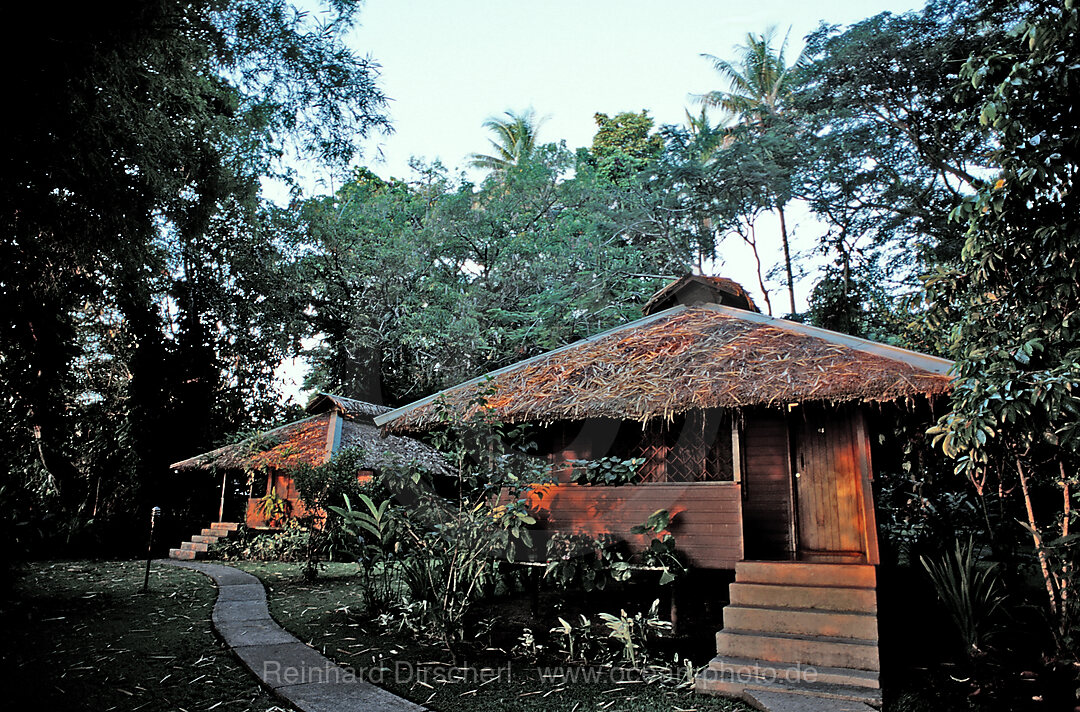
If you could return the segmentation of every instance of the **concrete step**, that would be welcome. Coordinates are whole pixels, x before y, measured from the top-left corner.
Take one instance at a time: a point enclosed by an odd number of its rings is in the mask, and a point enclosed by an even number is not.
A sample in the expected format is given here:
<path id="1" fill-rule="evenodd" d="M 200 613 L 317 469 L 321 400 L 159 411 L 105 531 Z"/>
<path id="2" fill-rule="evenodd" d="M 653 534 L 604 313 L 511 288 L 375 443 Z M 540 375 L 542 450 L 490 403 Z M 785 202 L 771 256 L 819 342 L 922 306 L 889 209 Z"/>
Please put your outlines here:
<path id="1" fill-rule="evenodd" d="M 873 589 L 861 588 L 745 583 L 736 582 L 729 585 L 729 595 L 731 604 L 781 608 L 802 608 L 822 610 L 873 613 L 877 612 L 876 593 Z"/>
<path id="2" fill-rule="evenodd" d="M 707 667 L 717 673 L 711 677 L 738 682 L 757 683 L 771 681 L 816 683 L 873 689 L 880 689 L 879 674 L 875 671 L 819 666 L 810 666 L 799 664 L 770 663 L 758 660 L 726 656 L 716 656 Z"/>
<path id="3" fill-rule="evenodd" d="M 756 630 L 721 630 L 716 636 L 718 655 L 753 659 L 770 662 L 810 665 L 876 671 L 880 671 L 880 660 L 876 641 L 820 636 L 808 636 Z"/>
<path id="4" fill-rule="evenodd" d="M 748 681 L 734 680 L 707 668 L 695 678 L 695 691 L 705 693 L 718 694 L 735 697 L 741 697 L 760 709 L 782 709 L 772 704 L 762 706 L 754 694 L 793 696 L 783 709 L 800 710 L 836 710 L 851 709 L 842 703 L 880 707 L 882 703 L 880 689 L 875 689 L 799 681 L 786 682 L 774 681 Z M 833 701 L 832 705 L 819 703 L 815 705 L 798 703 L 799 699 L 809 700 L 814 698 Z M 783 696 L 776 699 L 783 700 Z"/>
<path id="5" fill-rule="evenodd" d="M 209 544 L 192 542 L 184 542 L 181 547 L 181 549 L 203 553 L 208 552 Z"/>
<path id="6" fill-rule="evenodd" d="M 239 523 L 233 522 L 216 522 L 211 524 L 211 528 L 219 528 L 224 529 L 230 531 L 236 531 L 239 527 Z"/>
<path id="7" fill-rule="evenodd" d="M 168 558 L 180 560 L 195 560 L 197 552 L 185 549 L 170 549 Z"/>
<path id="8" fill-rule="evenodd" d="M 211 544 L 216 542 L 222 537 L 210 535 L 193 535 L 191 541 L 195 543 L 200 543 Z"/>
<path id="9" fill-rule="evenodd" d="M 724 630 L 751 630 L 811 636 L 820 636 L 875 641 L 879 638 L 876 614 L 813 610 L 805 608 L 774 608 L 751 606 L 729 605 L 723 609 Z"/>
<path id="10" fill-rule="evenodd" d="M 874 589 L 876 580 L 875 567 L 871 565 L 810 563 L 785 561 L 781 562 L 745 561 L 736 563 L 736 583 L 782 584 L 825 587 L 835 586 Z"/>
<path id="11" fill-rule="evenodd" d="M 208 528 L 201 529 L 200 535 L 205 536 L 215 536 L 221 538 L 228 537 L 232 530 L 217 528 L 215 524 Z"/>

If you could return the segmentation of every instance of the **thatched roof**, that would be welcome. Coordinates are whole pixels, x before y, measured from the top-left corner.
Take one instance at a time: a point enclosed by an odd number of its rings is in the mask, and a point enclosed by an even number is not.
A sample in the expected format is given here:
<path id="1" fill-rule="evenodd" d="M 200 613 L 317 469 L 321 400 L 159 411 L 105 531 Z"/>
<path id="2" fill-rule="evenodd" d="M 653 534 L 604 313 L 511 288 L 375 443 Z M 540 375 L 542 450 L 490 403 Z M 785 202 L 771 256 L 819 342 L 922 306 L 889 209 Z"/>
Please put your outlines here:
<path id="1" fill-rule="evenodd" d="M 465 415 L 478 390 L 494 390 L 487 403 L 494 416 L 505 422 L 550 422 L 598 417 L 644 421 L 704 408 L 733 408 L 801 402 L 886 401 L 944 393 L 950 389 L 950 361 L 740 309 L 714 304 L 676 307 L 492 373 L 378 417 L 375 422 L 397 432 L 421 431 L 436 424 L 435 398 L 443 400 L 451 410 Z"/>
<path id="2" fill-rule="evenodd" d="M 249 469 L 282 468 L 304 464 L 319 465 L 326 461 L 330 413 L 323 413 L 284 425 L 255 436 L 173 464 L 172 468 L 178 470 L 211 469 Z"/>
<path id="3" fill-rule="evenodd" d="M 643 314 L 650 315 L 678 305 L 694 306 L 704 303 L 714 303 L 757 312 L 759 311 L 751 296 L 739 283 L 724 277 L 687 274 L 671 282 L 653 295 L 643 307 Z"/>
<path id="4" fill-rule="evenodd" d="M 389 407 L 355 399 L 327 393 L 319 393 L 311 399 L 305 410 L 310 413 L 319 413 L 331 409 L 335 409 L 340 413 L 355 420 L 370 420 L 377 416 L 390 411 Z"/>
<path id="5" fill-rule="evenodd" d="M 357 447 L 364 451 L 360 466 L 366 469 L 380 469 L 393 462 L 405 464 L 415 462 L 434 472 L 447 472 L 445 460 L 436 450 L 412 438 L 394 435 L 383 436 L 371 422 L 371 414 L 389 412 L 389 408 L 329 394 L 319 394 L 308 407 L 309 411 L 323 411 L 312 416 L 271 430 L 254 437 L 175 463 L 171 467 L 178 470 L 211 469 L 283 469 L 300 465 L 319 465 L 326 462 L 331 451 L 335 453 L 346 447 Z M 330 432 L 332 425 L 335 430 L 340 423 L 340 434 Z"/>
<path id="6" fill-rule="evenodd" d="M 447 462 L 441 454 L 433 448 L 413 438 L 390 434 L 383 434 L 375 425 L 350 421 L 344 421 L 341 437 L 341 448 L 353 447 L 362 449 L 364 453 L 363 467 L 370 469 L 381 469 L 391 464 L 401 464 L 418 463 L 429 472 L 446 474 L 450 472 Z"/>

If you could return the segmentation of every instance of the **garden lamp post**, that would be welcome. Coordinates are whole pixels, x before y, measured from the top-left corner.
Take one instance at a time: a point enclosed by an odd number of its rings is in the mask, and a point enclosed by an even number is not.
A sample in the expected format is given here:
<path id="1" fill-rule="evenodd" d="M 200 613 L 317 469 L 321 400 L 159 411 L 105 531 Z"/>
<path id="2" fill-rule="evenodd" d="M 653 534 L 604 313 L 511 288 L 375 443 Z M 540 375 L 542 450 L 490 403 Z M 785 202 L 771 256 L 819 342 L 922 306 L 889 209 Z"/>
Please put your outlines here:
<path id="1" fill-rule="evenodd" d="M 142 592 L 147 593 L 150 571 L 154 530 L 157 519 L 161 516 L 162 511 L 160 507 L 154 506 L 151 511 L 149 539 L 148 542 L 146 568 Z"/>

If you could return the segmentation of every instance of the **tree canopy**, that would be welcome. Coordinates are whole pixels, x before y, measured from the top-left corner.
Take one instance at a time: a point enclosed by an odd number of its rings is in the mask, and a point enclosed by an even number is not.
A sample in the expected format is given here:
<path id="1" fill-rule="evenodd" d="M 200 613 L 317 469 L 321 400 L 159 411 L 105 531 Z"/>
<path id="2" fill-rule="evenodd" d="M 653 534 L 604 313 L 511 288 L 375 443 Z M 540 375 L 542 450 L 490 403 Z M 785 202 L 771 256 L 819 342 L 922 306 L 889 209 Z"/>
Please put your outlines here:
<path id="1" fill-rule="evenodd" d="M 656 126 L 647 109 L 596 114 L 593 140 L 580 148 L 542 136 L 536 111 L 508 112 L 487 120 L 491 148 L 466 158 L 481 179 L 418 158 L 407 177 L 382 177 L 359 162 L 362 141 L 390 128 L 377 64 L 342 43 L 360 3 L 338 0 L 309 15 L 285 0 L 125 1 L 56 11 L 46 6 L 21 6 L 18 32 L 4 45 L 15 102 L 0 147 L 0 419 L 4 526 L 53 517 L 69 535 L 108 517 L 129 518 L 151 498 L 176 492 L 167 464 L 296 413 L 281 397 L 280 366 L 298 355 L 312 366 L 306 385 L 395 406 L 634 318 L 655 289 L 686 272 L 721 273 L 733 244 L 750 250 L 757 274 L 729 275 L 758 285 L 765 311 L 775 311 L 769 284 L 785 284 L 791 318 L 956 359 L 956 388 L 933 432 L 956 471 L 911 473 L 905 488 L 965 475 L 976 494 L 981 521 L 969 526 L 997 556 L 1037 566 L 1059 654 L 1075 643 L 1080 361 L 1076 175 L 1077 11 L 1070 0 L 931 2 L 924 10 L 870 17 L 847 27 L 821 26 L 794 61 L 775 29 L 753 34 L 728 54 L 708 55 L 720 83 L 680 125 Z M 330 195 L 293 195 L 287 206 L 267 202 L 260 188 L 267 179 L 291 183 L 296 158 L 314 161 L 345 178 Z M 794 250 L 786 215 L 795 207 L 812 217 L 808 251 Z M 809 309 L 796 313 L 795 284 L 800 273 L 809 287 Z M 774 214 L 781 230 L 758 230 Z"/>
<path id="2" fill-rule="evenodd" d="M 71 506 L 85 506 L 93 471 L 138 484 L 169 461 L 178 440 L 205 442 L 212 434 L 244 425 L 269 402 L 275 360 L 296 343 L 290 316 L 298 306 L 276 289 L 286 277 L 289 245 L 281 214 L 258 199 L 261 178 L 289 176 L 280 158 L 291 152 L 332 165 L 348 164 L 365 135 L 388 128 L 376 65 L 345 48 L 340 39 L 356 12 L 356 2 L 334 2 L 324 14 L 311 18 L 283 0 L 203 0 L 82 4 L 57 12 L 49 6 L 20 7 L 20 29 L 3 48 L 11 66 L 22 67 L 10 80 L 16 105 L 3 136 L 0 247 L 0 379 L 6 403 L 5 467 L 16 469 Z M 107 420 L 86 417 L 96 409 L 106 409 Z"/>
<path id="3" fill-rule="evenodd" d="M 492 135 L 488 142 L 494 150 L 492 154 L 483 154 L 475 153 L 470 156 L 470 162 L 473 167 L 480 168 L 495 172 L 502 172 L 530 157 L 538 145 L 538 132 L 546 118 L 537 118 L 535 110 L 530 108 L 522 112 L 507 111 L 501 116 L 492 117 L 484 122 L 484 126 Z"/>

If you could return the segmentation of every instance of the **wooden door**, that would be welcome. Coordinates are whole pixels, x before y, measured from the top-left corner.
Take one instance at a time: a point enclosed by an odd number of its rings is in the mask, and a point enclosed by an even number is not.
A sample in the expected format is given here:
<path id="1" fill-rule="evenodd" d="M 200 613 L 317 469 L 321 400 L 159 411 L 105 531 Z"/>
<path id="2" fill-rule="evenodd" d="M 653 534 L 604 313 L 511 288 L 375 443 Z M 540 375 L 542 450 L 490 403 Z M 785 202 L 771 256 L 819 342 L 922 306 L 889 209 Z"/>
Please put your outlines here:
<path id="1" fill-rule="evenodd" d="M 852 412 L 829 412 L 824 408 L 808 408 L 795 411 L 791 420 L 796 503 L 798 554 L 804 560 L 854 563 L 867 561 L 863 482 L 862 432 Z"/>
<path id="2" fill-rule="evenodd" d="M 743 495 L 742 511 L 744 531 L 744 551 L 747 560 L 784 560 L 794 557 L 792 485 L 788 424 L 782 411 L 753 410 L 745 413 L 741 436 L 741 460 Z"/>

